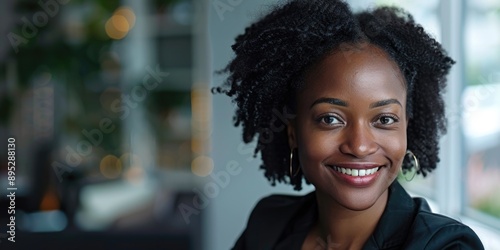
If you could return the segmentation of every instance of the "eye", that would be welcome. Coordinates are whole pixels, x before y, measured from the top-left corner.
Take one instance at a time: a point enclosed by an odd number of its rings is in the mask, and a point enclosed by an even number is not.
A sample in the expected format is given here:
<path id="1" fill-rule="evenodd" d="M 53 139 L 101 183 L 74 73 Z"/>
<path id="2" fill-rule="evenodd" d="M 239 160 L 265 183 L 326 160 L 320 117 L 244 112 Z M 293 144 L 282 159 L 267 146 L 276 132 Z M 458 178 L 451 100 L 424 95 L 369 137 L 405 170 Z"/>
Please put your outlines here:
<path id="1" fill-rule="evenodd" d="M 327 125 L 333 125 L 342 124 L 342 121 L 338 118 L 335 116 L 331 115 L 328 115 L 320 117 L 320 122 Z"/>
<path id="2" fill-rule="evenodd" d="M 383 125 L 390 125 L 394 123 L 398 122 L 398 119 L 392 116 L 385 115 L 378 117 L 378 122 Z"/>

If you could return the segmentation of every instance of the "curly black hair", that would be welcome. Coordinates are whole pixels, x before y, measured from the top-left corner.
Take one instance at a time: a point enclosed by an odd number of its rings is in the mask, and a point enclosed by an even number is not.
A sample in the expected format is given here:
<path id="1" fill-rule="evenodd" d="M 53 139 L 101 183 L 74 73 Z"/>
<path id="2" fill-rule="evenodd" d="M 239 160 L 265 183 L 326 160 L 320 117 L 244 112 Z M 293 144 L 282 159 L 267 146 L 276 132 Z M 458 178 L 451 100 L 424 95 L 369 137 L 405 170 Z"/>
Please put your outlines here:
<path id="1" fill-rule="evenodd" d="M 245 33 L 237 36 L 233 47 L 235 56 L 221 73 L 229 74 L 222 86 L 211 89 L 215 93 L 223 93 L 230 97 L 238 106 L 233 120 L 235 126 L 241 125 L 243 129 L 243 141 L 248 144 L 257 136 L 258 140 L 254 157 L 260 152 L 263 162 L 261 166 L 273 186 L 277 181 L 292 184 L 295 190 L 301 190 L 303 176 L 300 171 L 296 176 L 289 176 L 289 158 L 290 150 L 286 128 L 287 122 L 283 117 L 293 117 L 295 106 L 295 97 L 308 71 L 318 64 L 333 51 L 362 44 L 373 44 L 383 49 L 397 64 L 405 77 L 407 92 L 407 115 L 410 120 L 407 130 L 407 146 L 416 156 L 421 164 L 418 173 L 424 176 L 435 168 L 439 160 L 439 137 L 446 132 L 446 123 L 444 105 L 442 94 L 446 85 L 446 76 L 454 62 L 446 53 L 439 43 L 426 33 L 410 14 L 401 9 L 393 7 L 380 7 L 354 14 L 345 2 L 338 0 L 293 0 L 274 6 L 269 13 L 245 29 Z M 409 169 L 410 165 L 406 157 L 403 164 L 403 170 Z"/>

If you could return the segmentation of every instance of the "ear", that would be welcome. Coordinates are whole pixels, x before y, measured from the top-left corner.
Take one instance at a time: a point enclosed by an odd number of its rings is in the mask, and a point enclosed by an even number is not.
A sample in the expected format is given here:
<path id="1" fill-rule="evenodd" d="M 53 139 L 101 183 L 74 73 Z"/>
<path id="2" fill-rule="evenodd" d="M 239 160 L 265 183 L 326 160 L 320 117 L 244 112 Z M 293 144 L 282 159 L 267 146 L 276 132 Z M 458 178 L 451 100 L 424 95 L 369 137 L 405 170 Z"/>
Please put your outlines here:
<path id="1" fill-rule="evenodd" d="M 297 148 L 296 129 L 295 123 L 294 121 L 296 120 L 289 120 L 287 127 L 288 141 L 288 142 L 290 149 L 292 149 Z"/>

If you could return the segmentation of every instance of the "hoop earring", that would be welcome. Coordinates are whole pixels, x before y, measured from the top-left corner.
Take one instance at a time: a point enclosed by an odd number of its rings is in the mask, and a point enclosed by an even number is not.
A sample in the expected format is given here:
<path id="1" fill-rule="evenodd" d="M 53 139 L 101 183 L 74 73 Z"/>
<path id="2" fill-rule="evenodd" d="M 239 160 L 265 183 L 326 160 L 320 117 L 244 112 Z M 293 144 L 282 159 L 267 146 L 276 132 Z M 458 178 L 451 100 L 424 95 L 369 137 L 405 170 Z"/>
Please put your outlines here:
<path id="1" fill-rule="evenodd" d="M 412 162 L 410 163 L 410 167 L 407 169 L 403 169 L 404 163 L 400 170 L 405 179 L 409 182 L 412 181 L 416 174 L 420 169 L 419 163 L 417 158 L 413 152 L 409 150 L 406 151 L 406 156 L 408 156 L 411 158 Z M 414 170 L 414 172 L 412 176 L 408 179 L 406 175 L 408 171 Z"/>
<path id="2" fill-rule="evenodd" d="M 290 156 L 289 170 L 290 178 L 294 178 L 298 173 L 300 170 L 300 166 L 294 174 L 293 171 L 293 155 L 294 149 L 291 149 Z"/>

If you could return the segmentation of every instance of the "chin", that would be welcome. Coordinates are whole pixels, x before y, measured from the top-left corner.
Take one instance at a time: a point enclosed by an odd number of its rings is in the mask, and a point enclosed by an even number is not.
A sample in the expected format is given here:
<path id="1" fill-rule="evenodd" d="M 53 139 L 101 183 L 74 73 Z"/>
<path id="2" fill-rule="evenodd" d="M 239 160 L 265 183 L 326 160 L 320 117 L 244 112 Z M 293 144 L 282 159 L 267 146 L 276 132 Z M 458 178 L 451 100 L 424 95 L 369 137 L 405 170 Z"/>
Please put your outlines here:
<path id="1" fill-rule="evenodd" d="M 383 180 L 389 180 L 386 178 L 380 178 L 377 182 L 365 187 L 353 187 L 351 186 L 338 184 L 334 185 L 318 185 L 315 191 L 320 192 L 321 196 L 333 203 L 352 211 L 362 211 L 370 209 L 376 204 L 383 206 L 385 206 L 387 192 L 389 185 L 395 180 L 388 182 Z M 384 202 L 382 204 L 377 202 Z"/>
<path id="2" fill-rule="evenodd" d="M 386 189 L 385 191 L 375 194 L 364 193 L 367 195 L 365 195 L 360 197 L 359 195 L 355 196 L 351 196 L 347 197 L 343 196 L 338 197 L 332 197 L 339 205 L 347 209 L 354 211 L 363 211 L 368 210 L 374 206 L 386 192 L 388 190 Z"/>

